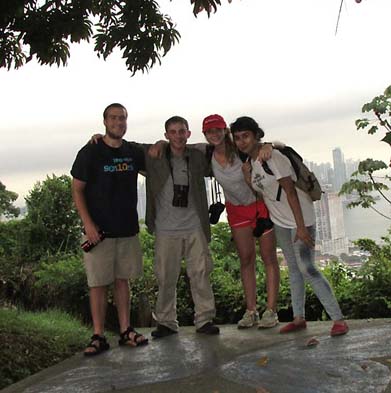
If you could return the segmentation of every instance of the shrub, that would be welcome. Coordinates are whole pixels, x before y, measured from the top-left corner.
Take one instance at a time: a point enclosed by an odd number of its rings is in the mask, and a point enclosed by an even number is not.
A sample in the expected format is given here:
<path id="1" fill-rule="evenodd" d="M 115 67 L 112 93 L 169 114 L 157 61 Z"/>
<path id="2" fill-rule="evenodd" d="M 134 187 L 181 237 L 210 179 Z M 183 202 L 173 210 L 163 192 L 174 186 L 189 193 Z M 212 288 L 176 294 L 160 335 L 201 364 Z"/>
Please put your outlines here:
<path id="1" fill-rule="evenodd" d="M 39 269 L 35 271 L 34 276 L 36 277 L 35 288 L 39 290 L 37 304 L 42 305 L 42 308 L 58 308 L 76 315 L 82 316 L 84 321 L 89 321 L 88 288 L 83 264 L 81 255 L 69 254 L 71 255 L 63 254 L 65 255 L 54 256 L 40 262 Z"/>

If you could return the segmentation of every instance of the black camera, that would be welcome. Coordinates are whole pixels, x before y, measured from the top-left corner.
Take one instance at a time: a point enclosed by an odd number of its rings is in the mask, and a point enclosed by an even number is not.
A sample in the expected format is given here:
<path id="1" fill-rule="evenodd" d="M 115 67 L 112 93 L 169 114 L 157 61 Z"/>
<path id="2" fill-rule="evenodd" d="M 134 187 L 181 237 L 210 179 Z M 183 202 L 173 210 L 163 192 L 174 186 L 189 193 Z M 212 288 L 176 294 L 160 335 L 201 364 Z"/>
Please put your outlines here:
<path id="1" fill-rule="evenodd" d="M 253 230 L 253 236 L 257 238 L 261 237 L 264 232 L 273 228 L 273 222 L 269 219 L 271 218 L 257 218 L 255 227 Z"/>
<path id="2" fill-rule="evenodd" d="M 219 202 L 214 202 L 216 203 L 211 204 L 209 208 L 209 212 L 210 216 L 209 218 L 210 224 L 216 224 L 219 220 L 221 214 L 224 210 L 225 209 L 225 205 L 223 203 Z"/>
<path id="3" fill-rule="evenodd" d="M 174 184 L 173 187 L 174 194 L 172 204 L 175 207 L 187 207 L 188 205 L 188 200 L 189 186 L 187 185 L 180 185 Z"/>

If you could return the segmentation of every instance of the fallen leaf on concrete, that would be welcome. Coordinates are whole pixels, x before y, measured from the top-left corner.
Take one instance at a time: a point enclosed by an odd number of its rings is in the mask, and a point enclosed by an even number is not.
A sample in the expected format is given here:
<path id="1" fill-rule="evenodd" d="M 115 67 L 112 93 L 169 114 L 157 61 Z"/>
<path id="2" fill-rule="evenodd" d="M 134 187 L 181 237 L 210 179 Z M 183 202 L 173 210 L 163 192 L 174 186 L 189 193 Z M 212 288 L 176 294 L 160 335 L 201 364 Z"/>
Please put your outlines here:
<path id="1" fill-rule="evenodd" d="M 270 391 L 262 387 L 260 387 L 256 389 L 256 393 L 270 393 Z"/>
<path id="2" fill-rule="evenodd" d="M 360 365 L 363 370 L 366 371 L 368 368 L 368 364 L 362 364 Z"/>
<path id="3" fill-rule="evenodd" d="M 308 347 L 313 347 L 318 345 L 319 344 L 319 340 L 315 337 L 312 337 L 306 341 L 305 346 Z"/>
<path id="4" fill-rule="evenodd" d="M 269 360 L 267 356 L 263 356 L 265 357 L 261 357 L 257 362 L 257 365 L 263 367 L 267 365 L 268 361 Z"/>

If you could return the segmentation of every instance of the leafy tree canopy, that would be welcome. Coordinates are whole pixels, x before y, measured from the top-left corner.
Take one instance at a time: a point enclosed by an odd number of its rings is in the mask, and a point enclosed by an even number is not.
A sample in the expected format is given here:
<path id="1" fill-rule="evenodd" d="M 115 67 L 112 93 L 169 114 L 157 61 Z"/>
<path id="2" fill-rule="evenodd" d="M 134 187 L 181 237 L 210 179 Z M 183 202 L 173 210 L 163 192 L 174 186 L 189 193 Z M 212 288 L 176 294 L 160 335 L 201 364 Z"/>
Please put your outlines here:
<path id="1" fill-rule="evenodd" d="M 170 17 L 161 13 L 157 1 L 152 0 L 0 0 L 0 67 L 19 68 L 36 57 L 39 64 L 58 65 L 66 65 L 70 54 L 70 44 L 93 39 L 95 44 L 94 49 L 98 56 L 106 59 L 116 48 L 120 50 L 128 68 L 133 75 L 138 71 L 148 71 L 156 62 L 161 63 L 161 58 L 179 41 L 180 35 Z M 221 0 L 191 0 L 194 16 L 203 11 L 210 15 L 221 4 Z"/>
<path id="2" fill-rule="evenodd" d="M 3 215 L 7 217 L 16 217 L 20 214 L 20 209 L 14 206 L 13 207 L 13 202 L 18 198 L 18 194 L 14 192 L 7 190 L 5 185 L 0 181 L 0 216 Z"/>
<path id="3" fill-rule="evenodd" d="M 30 225 L 30 242 L 35 245 L 36 250 L 40 248 L 43 253 L 55 253 L 59 251 L 72 251 L 78 249 L 79 245 L 81 230 L 79 218 L 73 203 L 71 191 L 71 178 L 65 175 L 59 176 L 52 175 L 52 177 L 48 176 L 44 181 L 36 183 L 25 199 L 28 211 L 26 219 L 26 224 Z"/>

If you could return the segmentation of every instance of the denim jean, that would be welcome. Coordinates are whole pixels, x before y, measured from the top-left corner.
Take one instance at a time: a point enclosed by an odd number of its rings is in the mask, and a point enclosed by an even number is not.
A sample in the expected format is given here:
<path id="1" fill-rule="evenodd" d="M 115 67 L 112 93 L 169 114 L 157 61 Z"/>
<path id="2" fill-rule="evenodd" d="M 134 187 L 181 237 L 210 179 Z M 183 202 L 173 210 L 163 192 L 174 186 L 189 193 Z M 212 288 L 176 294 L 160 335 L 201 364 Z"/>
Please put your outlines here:
<path id="1" fill-rule="evenodd" d="M 282 250 L 288 265 L 293 311 L 294 317 L 305 317 L 305 281 L 308 281 L 321 303 L 332 320 L 337 320 L 344 319 L 338 303 L 328 281 L 318 269 L 315 264 L 315 250 L 309 247 L 300 240 L 294 241 L 296 233 L 296 228 L 285 228 L 275 225 L 274 227 L 278 243 Z M 315 226 L 306 227 L 315 240 Z"/>

